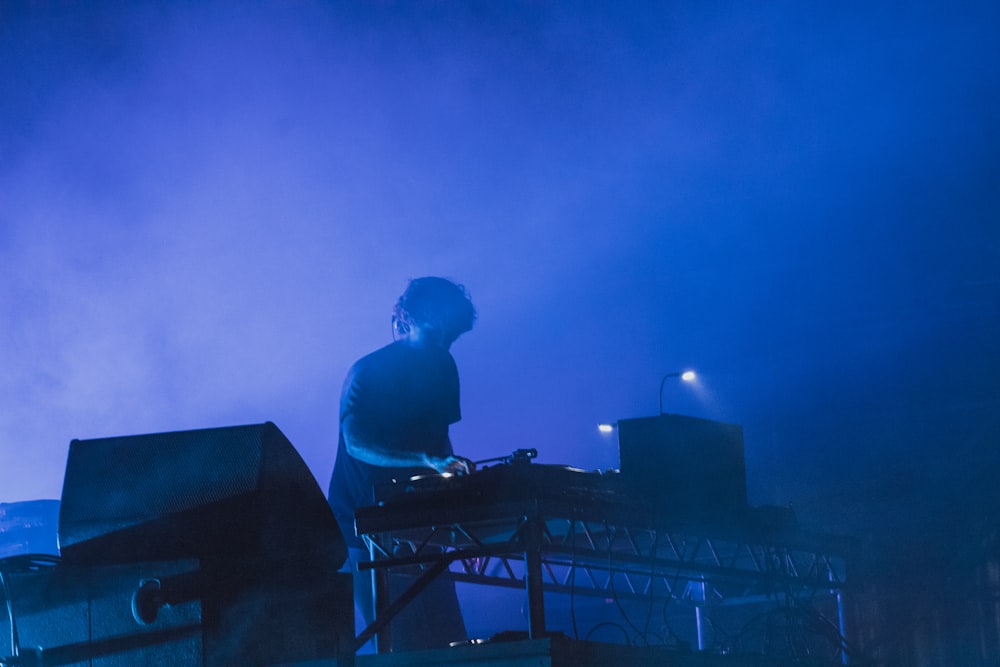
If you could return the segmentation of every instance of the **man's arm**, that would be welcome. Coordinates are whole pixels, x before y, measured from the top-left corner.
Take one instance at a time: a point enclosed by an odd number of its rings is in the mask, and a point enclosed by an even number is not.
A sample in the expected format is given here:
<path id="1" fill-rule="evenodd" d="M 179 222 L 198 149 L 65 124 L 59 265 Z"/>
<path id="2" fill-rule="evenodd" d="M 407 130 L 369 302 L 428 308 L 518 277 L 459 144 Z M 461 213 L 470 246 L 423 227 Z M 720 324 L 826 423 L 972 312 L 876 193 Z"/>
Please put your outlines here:
<path id="1" fill-rule="evenodd" d="M 423 452 L 400 451 L 389 448 L 367 437 L 359 426 L 358 420 L 350 414 L 342 424 L 346 449 L 349 455 L 371 465 L 383 467 L 427 467 L 439 472 L 464 474 L 474 471 L 474 465 L 466 458 L 452 455 L 443 457 L 431 456 Z"/>

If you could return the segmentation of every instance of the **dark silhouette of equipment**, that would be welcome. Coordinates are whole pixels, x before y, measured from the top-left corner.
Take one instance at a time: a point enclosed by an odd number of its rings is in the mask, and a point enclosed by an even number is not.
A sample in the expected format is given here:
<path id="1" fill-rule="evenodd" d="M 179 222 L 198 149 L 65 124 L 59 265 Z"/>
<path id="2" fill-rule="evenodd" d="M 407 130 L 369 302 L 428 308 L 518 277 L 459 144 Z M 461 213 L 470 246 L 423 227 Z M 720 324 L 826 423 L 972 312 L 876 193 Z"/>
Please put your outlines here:
<path id="1" fill-rule="evenodd" d="M 748 510 L 743 431 L 742 426 L 686 416 L 664 414 L 654 417 L 618 420 L 620 471 L 617 483 L 622 494 L 651 505 L 654 512 L 669 518 L 689 518 L 728 522 L 741 520 Z"/>
<path id="2" fill-rule="evenodd" d="M 322 660 L 338 665 L 353 664 L 353 598 L 350 575 L 337 572 L 346 558 L 346 545 L 321 489 L 291 444 L 273 423 L 255 425 L 75 441 L 70 444 L 59 517 L 60 558 L 48 567 L 24 567 L 24 560 L 9 563 L 5 592 L 10 605 L 11 636 L 18 640 L 3 654 L 48 665 L 270 665 Z"/>

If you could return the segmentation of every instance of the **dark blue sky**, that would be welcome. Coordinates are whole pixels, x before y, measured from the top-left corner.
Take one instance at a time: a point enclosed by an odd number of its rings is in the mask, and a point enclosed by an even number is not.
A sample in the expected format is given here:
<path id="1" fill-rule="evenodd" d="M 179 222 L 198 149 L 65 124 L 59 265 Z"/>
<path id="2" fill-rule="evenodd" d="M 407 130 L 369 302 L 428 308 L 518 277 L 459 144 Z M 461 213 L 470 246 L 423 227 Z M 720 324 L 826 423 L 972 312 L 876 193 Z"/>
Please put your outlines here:
<path id="1" fill-rule="evenodd" d="M 333 466 L 339 386 L 352 360 L 389 340 L 390 307 L 410 277 L 441 273 L 466 284 L 480 311 L 478 326 L 452 349 L 462 372 L 465 420 L 453 430 L 458 452 L 481 459 L 535 446 L 543 462 L 604 469 L 618 463 L 615 441 L 596 433 L 597 422 L 655 414 L 660 377 L 689 366 L 701 371 L 701 387 L 667 384 L 664 410 L 743 424 L 752 503 L 793 505 L 809 526 L 858 534 L 963 532 L 997 507 L 993 481 L 1000 468 L 1000 176 L 998 153 L 1000 9 L 996 3 L 645 3 L 194 3 L 101 3 L 101 7 L 13 2 L 0 7 L 0 357 L 0 482 L 4 501 L 58 497 L 70 439 L 274 421 L 296 446 L 324 487 Z"/>

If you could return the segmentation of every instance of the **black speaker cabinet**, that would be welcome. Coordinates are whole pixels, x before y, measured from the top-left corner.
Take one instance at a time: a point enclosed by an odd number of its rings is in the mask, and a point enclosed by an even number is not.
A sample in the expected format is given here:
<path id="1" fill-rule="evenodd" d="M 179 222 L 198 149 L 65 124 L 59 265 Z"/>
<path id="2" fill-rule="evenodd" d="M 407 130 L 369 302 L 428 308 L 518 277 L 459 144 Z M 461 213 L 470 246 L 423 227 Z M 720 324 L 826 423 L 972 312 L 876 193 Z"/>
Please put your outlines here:
<path id="1" fill-rule="evenodd" d="M 620 465 L 620 483 L 627 494 L 652 505 L 661 517 L 725 520 L 742 518 L 748 507 L 742 426 L 685 416 L 665 414 L 655 417 L 625 419 L 618 422 Z"/>
<path id="2" fill-rule="evenodd" d="M 354 609 L 350 575 L 337 572 L 346 558 L 346 544 L 325 497 L 302 459 L 275 425 L 267 424 L 75 441 L 70 445 L 59 518 L 59 539 L 63 566 L 87 569 L 151 562 L 195 560 L 197 571 L 161 578 L 142 590 L 140 613 L 155 614 L 161 602 L 199 600 L 204 665 L 268 665 L 337 657 L 337 665 L 353 662 Z"/>
<path id="3" fill-rule="evenodd" d="M 340 566 L 346 558 L 346 544 L 320 487 L 294 448 L 273 423 L 256 425 L 71 441 L 60 506 L 58 538 L 62 558 L 70 563 L 91 564 L 195 557 L 210 560 L 216 557 L 251 554 L 269 561 L 318 557 Z"/>
<path id="4" fill-rule="evenodd" d="M 163 607 L 149 624 L 138 623 L 133 614 L 133 597 L 141 581 L 154 578 L 189 576 L 197 572 L 197 561 L 178 561 L 93 567 L 62 564 L 55 558 L 41 560 L 37 557 L 13 557 L 0 561 L 8 613 L 0 615 L 0 649 L 6 664 L 35 665 L 67 665 L 83 667 L 125 667 L 142 666 L 185 667 L 202 664 L 203 652 L 200 601 L 192 599 Z M 17 640 L 16 650 L 11 639 Z"/>

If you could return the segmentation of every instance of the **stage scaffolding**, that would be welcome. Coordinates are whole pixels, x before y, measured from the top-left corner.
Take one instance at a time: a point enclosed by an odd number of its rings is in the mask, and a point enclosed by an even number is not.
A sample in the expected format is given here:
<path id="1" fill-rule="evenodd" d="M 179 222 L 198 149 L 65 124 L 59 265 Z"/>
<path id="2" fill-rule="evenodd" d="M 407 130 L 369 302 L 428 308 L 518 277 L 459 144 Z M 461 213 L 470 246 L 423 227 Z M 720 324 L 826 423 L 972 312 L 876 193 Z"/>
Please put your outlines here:
<path id="1" fill-rule="evenodd" d="M 527 597 L 529 639 L 546 636 L 545 593 L 599 596 L 616 600 L 678 601 L 694 609 L 698 649 L 707 651 L 706 616 L 723 607 L 752 604 L 801 609 L 821 597 L 832 603 L 834 641 L 842 641 L 846 634 L 843 599 L 851 543 L 841 538 L 808 533 L 789 525 L 773 525 L 773 513 L 749 509 L 741 517 L 653 519 L 643 512 L 619 503 L 529 500 L 480 506 L 453 506 L 424 513 L 381 507 L 362 508 L 357 514 L 357 528 L 369 546 L 372 561 L 361 566 L 375 572 L 376 620 L 358 638 L 358 646 L 377 635 L 380 652 L 391 644 L 389 621 L 437 575 L 474 584 L 523 588 Z M 394 600 L 388 600 L 387 574 L 390 570 L 415 574 L 412 586 Z"/>

